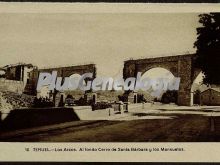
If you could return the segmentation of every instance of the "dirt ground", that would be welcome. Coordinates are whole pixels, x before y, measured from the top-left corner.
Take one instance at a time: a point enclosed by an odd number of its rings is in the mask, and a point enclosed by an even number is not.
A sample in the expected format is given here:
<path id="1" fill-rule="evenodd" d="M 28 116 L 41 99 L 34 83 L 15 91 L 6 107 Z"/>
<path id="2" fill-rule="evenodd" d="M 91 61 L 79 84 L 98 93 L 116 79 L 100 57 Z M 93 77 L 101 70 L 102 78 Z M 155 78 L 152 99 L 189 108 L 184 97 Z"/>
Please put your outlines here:
<path id="1" fill-rule="evenodd" d="M 220 117 L 216 116 L 216 117 L 188 114 L 176 114 L 176 117 L 172 119 L 153 119 L 149 120 L 113 121 L 91 121 L 86 124 L 82 124 L 82 121 L 75 121 L 73 126 L 62 127 L 65 123 L 59 125 L 56 129 L 52 129 L 45 131 L 40 130 L 25 134 L 20 133 L 19 135 L 3 136 L 4 132 L 0 137 L 0 141 L 8 141 L 47 142 L 212 142 L 216 142 L 220 141 Z M 81 122 L 81 124 L 77 124 L 77 122 Z M 165 114 L 168 116 L 170 114 Z M 31 128 L 34 130 L 35 128 Z"/>

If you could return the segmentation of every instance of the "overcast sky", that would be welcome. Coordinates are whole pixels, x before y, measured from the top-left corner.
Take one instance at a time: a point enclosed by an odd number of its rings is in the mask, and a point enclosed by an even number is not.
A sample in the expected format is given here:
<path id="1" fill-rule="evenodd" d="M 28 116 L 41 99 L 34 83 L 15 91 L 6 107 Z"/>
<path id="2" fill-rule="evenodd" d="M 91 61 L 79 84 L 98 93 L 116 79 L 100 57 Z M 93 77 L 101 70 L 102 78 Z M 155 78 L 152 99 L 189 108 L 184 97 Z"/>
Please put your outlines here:
<path id="1" fill-rule="evenodd" d="M 161 56 L 166 56 L 184 54 L 188 52 L 193 53 L 195 52 L 193 45 L 196 39 L 196 29 L 199 25 L 198 20 L 198 14 L 194 13 L 190 14 L 151 14 L 147 13 L 137 14 L 73 14 L 0 14 L 0 66 L 21 62 L 32 63 L 40 67 L 49 66 L 60 66 L 82 64 L 92 62 L 97 64 L 97 68 L 98 76 L 114 76 L 122 74 L 123 64 L 123 60 L 131 58 L 143 58 Z"/>

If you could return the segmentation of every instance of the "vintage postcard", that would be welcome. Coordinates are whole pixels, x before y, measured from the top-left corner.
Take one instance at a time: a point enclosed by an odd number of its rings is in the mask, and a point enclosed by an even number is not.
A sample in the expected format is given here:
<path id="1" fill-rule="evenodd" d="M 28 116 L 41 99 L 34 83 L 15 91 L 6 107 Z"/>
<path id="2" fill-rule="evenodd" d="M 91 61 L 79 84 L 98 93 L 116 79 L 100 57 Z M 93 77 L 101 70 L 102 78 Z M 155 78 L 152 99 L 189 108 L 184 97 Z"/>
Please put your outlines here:
<path id="1" fill-rule="evenodd" d="M 0 161 L 69 161 L 86 162 L 90 161 L 103 162 L 120 161 L 124 162 L 183 161 L 193 162 L 198 161 L 219 161 L 220 143 L 220 76 L 219 72 L 220 60 L 220 6 L 216 4 L 110 4 L 102 3 L 98 4 L 66 3 L 13 3 L 1 2 L 0 7 L 0 121 Z"/>

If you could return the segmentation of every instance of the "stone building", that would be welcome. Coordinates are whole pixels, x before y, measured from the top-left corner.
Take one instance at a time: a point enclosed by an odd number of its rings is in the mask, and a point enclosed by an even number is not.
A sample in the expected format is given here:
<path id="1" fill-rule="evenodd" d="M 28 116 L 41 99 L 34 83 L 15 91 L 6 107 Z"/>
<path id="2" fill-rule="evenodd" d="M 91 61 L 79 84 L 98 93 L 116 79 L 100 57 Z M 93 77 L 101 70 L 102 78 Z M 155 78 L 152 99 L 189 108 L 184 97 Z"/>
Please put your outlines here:
<path id="1" fill-rule="evenodd" d="M 16 63 L 18 64 L 13 64 L 7 65 L 3 67 L 5 70 L 5 78 L 9 80 L 23 81 L 25 85 L 28 83 L 29 83 L 30 77 L 30 73 L 33 69 L 35 67 L 31 64 L 21 63 Z"/>
<path id="2" fill-rule="evenodd" d="M 28 91 L 27 88 L 28 84 L 30 84 L 30 74 L 33 69 L 36 68 L 36 67 L 31 64 L 21 63 L 16 63 L 18 64 L 13 64 L 7 65 L 1 68 L 5 73 L 3 78 L 6 80 L 2 80 L 1 83 L 2 86 L 8 86 L 10 87 L 17 86 L 17 84 L 20 84 L 18 85 L 23 87 L 20 87 L 19 88 L 19 93 L 22 92 L 22 93 Z M 8 89 L 10 89 L 9 87 Z"/>
<path id="3" fill-rule="evenodd" d="M 200 93 L 200 104 L 203 105 L 220 105 L 220 88 L 210 88 Z"/>

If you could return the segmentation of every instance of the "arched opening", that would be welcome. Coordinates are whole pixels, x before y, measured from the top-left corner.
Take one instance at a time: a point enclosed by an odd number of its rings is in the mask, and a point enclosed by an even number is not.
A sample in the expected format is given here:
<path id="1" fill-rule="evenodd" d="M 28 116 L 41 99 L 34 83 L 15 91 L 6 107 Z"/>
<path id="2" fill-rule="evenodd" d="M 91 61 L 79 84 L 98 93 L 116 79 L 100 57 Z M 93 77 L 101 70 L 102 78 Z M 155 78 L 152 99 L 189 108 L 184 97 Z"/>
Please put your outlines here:
<path id="1" fill-rule="evenodd" d="M 164 68 L 160 67 L 156 67 L 148 70 L 142 75 L 141 79 L 147 78 L 152 79 L 163 79 L 172 80 L 174 77 L 174 75 L 168 70 Z M 144 100 L 148 102 L 149 101 L 162 101 L 162 98 L 165 92 L 168 92 L 166 91 L 161 91 L 155 95 L 153 92 L 152 88 L 148 89 L 150 90 L 144 91 L 138 91 L 138 98 L 144 98 Z M 175 97 L 173 96 L 169 94 L 170 96 L 168 97 Z M 172 99 L 175 100 L 177 100 L 177 98 Z M 167 101 L 168 104 L 169 101 Z M 174 102 L 172 101 L 171 101 L 170 102 Z"/>
<path id="2" fill-rule="evenodd" d="M 191 100 L 190 104 L 191 106 L 196 105 L 200 105 L 200 93 L 205 90 L 209 88 L 207 85 L 203 84 L 203 81 L 204 75 L 201 71 L 194 80 L 191 87 Z"/>
<path id="3" fill-rule="evenodd" d="M 70 75 L 69 77 L 70 79 L 74 79 L 74 82 L 79 82 L 79 81 L 81 77 L 81 75 L 79 74 L 73 73 L 75 74 Z M 83 81 L 83 85 L 86 85 L 86 83 L 87 82 Z"/>
<path id="4" fill-rule="evenodd" d="M 72 96 L 74 100 L 79 100 L 80 98 L 84 98 L 84 96 L 85 92 L 81 90 L 77 87 L 77 89 L 76 89 L 65 91 L 65 95 L 70 95 Z M 73 74 L 68 77 L 74 81 L 74 83 L 79 84 L 79 79 L 80 81 L 81 75 L 79 74 L 75 73 Z M 83 81 L 83 85 L 86 85 L 86 83 L 87 82 Z"/>
<path id="5" fill-rule="evenodd" d="M 49 87 L 50 86 L 46 85 L 45 86 L 44 85 L 38 93 L 37 96 L 39 99 L 40 97 L 45 98 L 49 98 L 50 97 L 49 93 L 50 95 Z"/>
<path id="6" fill-rule="evenodd" d="M 166 78 L 170 79 L 174 78 L 174 75 L 168 70 L 164 68 L 160 67 L 155 67 L 157 68 L 153 68 L 146 71 L 142 76 L 142 78 L 148 77 L 149 78 Z"/>

